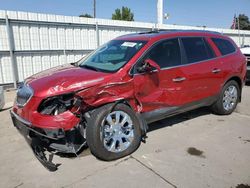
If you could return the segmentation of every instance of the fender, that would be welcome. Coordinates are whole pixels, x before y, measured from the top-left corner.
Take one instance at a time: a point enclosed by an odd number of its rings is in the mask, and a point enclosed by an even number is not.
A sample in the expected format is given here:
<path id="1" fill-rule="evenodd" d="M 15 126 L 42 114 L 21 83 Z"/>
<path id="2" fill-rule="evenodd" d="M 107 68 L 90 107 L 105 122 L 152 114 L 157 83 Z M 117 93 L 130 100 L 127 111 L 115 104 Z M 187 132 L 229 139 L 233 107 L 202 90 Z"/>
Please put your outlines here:
<path id="1" fill-rule="evenodd" d="M 234 75 L 226 79 L 222 86 L 221 87 L 221 91 L 223 87 L 228 81 L 232 80 L 236 81 L 239 85 L 240 93 L 239 98 L 239 102 L 241 102 L 242 94 L 242 89 L 244 85 L 244 83 L 240 77 L 239 75 Z"/>

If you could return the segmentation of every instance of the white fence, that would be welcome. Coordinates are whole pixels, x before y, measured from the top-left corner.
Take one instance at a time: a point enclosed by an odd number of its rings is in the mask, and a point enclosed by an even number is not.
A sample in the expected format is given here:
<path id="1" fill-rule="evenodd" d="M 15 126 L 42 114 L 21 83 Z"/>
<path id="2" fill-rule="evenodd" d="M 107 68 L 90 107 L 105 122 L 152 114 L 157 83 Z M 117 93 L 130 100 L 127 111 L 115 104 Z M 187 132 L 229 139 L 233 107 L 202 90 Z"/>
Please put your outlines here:
<path id="1" fill-rule="evenodd" d="M 40 71 L 59 65 L 76 61 L 100 45 L 118 36 L 134 32 L 139 32 L 148 31 L 156 26 L 152 23 L 134 22 L 118 21 L 103 19 L 84 18 L 67 16 L 42 14 L 26 12 L 6 11 L 0 11 L 0 84 L 14 83 L 16 81 L 21 81 L 27 77 Z M 206 30 L 210 30 L 220 32 L 231 37 L 238 45 L 243 44 L 250 44 L 250 31 L 241 31 L 226 29 L 210 28 L 206 28 Z M 199 27 L 172 25 L 161 25 L 160 29 L 204 29 Z M 241 37 L 239 41 L 239 33 Z"/>

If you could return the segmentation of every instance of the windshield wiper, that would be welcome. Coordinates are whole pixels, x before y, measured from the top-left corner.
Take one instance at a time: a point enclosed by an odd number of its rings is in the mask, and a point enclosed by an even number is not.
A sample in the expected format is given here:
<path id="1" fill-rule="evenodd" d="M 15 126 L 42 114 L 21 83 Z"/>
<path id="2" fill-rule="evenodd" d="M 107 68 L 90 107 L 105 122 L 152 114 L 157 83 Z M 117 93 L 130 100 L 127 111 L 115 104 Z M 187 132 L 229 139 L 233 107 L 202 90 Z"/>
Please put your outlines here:
<path id="1" fill-rule="evenodd" d="M 84 64 L 79 66 L 81 67 L 92 70 L 99 72 L 100 72 L 100 71 L 98 68 L 94 67 Z"/>
<path id="2" fill-rule="evenodd" d="M 78 62 L 74 62 L 70 63 L 70 65 L 77 67 L 78 66 Z"/>

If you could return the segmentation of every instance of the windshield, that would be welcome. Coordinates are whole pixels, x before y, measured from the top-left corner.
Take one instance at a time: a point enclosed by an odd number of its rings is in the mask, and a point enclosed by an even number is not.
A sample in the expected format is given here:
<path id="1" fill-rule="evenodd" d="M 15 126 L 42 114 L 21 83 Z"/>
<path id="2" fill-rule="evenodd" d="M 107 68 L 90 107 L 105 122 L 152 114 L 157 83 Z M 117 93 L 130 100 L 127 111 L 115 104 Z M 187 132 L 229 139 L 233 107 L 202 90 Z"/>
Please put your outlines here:
<path id="1" fill-rule="evenodd" d="M 117 40 L 113 40 L 109 42 L 100 47 L 95 51 L 92 53 L 87 57 L 82 59 L 78 66 L 97 71 L 112 72 L 114 72 L 118 70 L 126 64 L 138 51 L 145 45 L 146 41 L 133 41 Z"/>

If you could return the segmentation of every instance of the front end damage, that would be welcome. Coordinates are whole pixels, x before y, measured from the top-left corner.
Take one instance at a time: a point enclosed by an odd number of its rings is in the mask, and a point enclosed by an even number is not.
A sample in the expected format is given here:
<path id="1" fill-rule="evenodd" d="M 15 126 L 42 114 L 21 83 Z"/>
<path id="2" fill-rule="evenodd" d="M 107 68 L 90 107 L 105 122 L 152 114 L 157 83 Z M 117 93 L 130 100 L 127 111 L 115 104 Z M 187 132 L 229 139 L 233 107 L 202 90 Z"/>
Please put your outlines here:
<path id="1" fill-rule="evenodd" d="M 97 87 L 92 87 L 74 92 L 59 95 L 37 100 L 34 95 L 27 105 L 23 107 L 19 107 L 16 104 L 11 111 L 12 120 L 14 125 L 25 138 L 38 160 L 50 171 L 55 171 L 60 164 L 53 163 L 53 156 L 61 153 L 74 154 L 76 157 L 80 151 L 87 146 L 86 139 L 86 128 L 88 125 L 88 118 L 91 117 L 92 112 L 97 108 L 108 103 L 113 103 L 111 110 L 119 103 L 123 102 L 130 106 L 135 112 L 139 120 L 141 129 L 143 134 L 143 138 L 142 141 L 145 141 L 146 136 L 147 124 L 140 116 L 139 110 L 141 109 L 138 102 L 135 99 L 133 91 L 133 85 L 130 79 L 128 81 L 114 83 L 116 82 L 102 84 Z M 25 112 L 29 111 L 30 115 L 27 116 Z M 32 120 L 28 122 L 26 119 Z"/>
<path id="2" fill-rule="evenodd" d="M 30 145 L 33 152 L 37 158 L 48 170 L 53 171 L 57 170 L 58 164 L 54 164 L 52 161 L 55 154 L 63 153 L 74 154 L 77 156 L 77 154 L 86 144 L 86 124 L 82 115 L 83 115 L 84 106 L 80 97 L 75 96 L 74 92 L 69 94 L 66 94 L 47 98 L 41 101 L 38 106 L 32 104 L 36 104 L 36 97 L 33 97 L 26 106 L 22 107 L 17 103 L 10 112 L 12 120 L 14 125 L 18 130 L 24 137 L 28 144 Z M 21 116 L 31 116 L 30 121 L 28 121 Z M 17 102 L 19 99 L 21 94 L 17 93 Z M 30 115 L 25 114 L 29 109 Z"/>
<path id="3" fill-rule="evenodd" d="M 86 144 L 86 139 L 85 131 L 86 126 L 82 121 L 70 130 L 66 131 L 62 129 L 52 129 L 38 128 L 34 126 L 29 122 L 19 117 L 15 112 L 11 111 L 11 117 L 14 125 L 17 129 L 24 137 L 27 142 L 30 146 L 37 159 L 50 171 L 55 171 L 59 165 L 52 162 L 54 154 L 64 153 L 68 153 L 68 154 L 72 153 L 76 155 Z"/>

